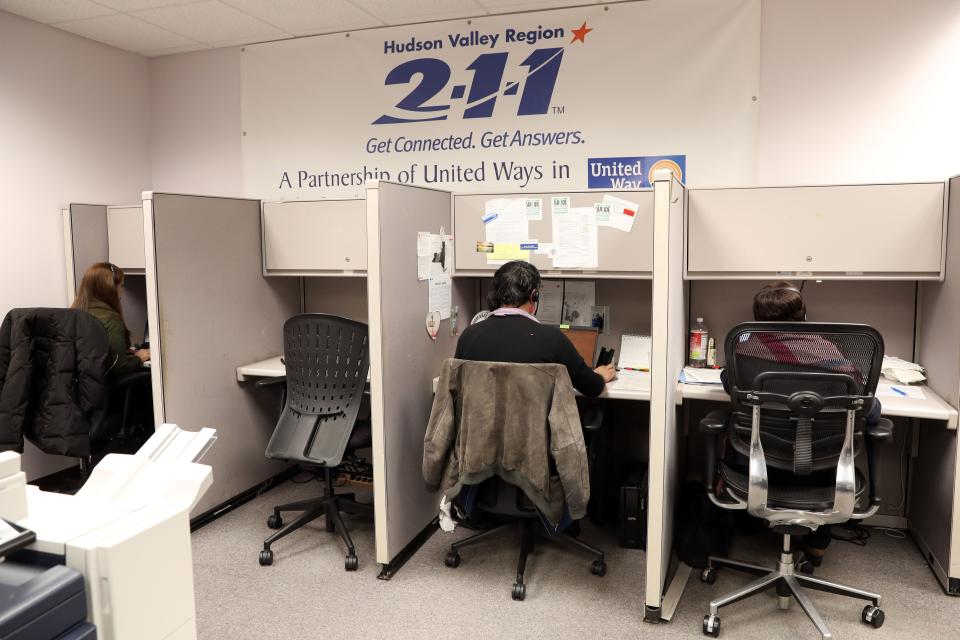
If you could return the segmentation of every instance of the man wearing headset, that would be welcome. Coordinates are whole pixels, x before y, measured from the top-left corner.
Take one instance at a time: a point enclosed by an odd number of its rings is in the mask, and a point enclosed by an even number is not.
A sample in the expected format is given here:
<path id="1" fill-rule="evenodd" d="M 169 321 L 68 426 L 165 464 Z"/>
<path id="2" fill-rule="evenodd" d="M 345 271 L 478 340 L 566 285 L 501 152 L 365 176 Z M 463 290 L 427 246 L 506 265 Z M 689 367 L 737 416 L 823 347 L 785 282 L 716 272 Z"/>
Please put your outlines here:
<path id="1" fill-rule="evenodd" d="M 594 397 L 602 393 L 606 383 L 615 379 L 616 371 L 613 363 L 592 369 L 584 361 L 568 338 L 555 326 L 540 324 L 535 315 L 539 299 L 541 276 L 536 267 L 525 261 L 511 261 L 500 267 L 494 275 L 493 288 L 488 298 L 490 313 L 484 321 L 473 324 L 465 330 L 459 339 L 455 356 L 459 359 L 481 361 L 523 363 L 562 363 L 567 369 L 574 388 L 585 396 Z"/>

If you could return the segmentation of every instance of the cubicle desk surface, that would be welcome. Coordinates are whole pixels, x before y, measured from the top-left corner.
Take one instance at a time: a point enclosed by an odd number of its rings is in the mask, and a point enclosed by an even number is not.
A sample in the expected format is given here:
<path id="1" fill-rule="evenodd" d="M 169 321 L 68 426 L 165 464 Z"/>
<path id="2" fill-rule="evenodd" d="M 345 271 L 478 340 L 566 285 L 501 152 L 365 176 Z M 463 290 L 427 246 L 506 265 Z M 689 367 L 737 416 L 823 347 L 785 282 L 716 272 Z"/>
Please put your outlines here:
<path id="1" fill-rule="evenodd" d="M 911 385 L 923 389 L 924 399 L 903 398 L 886 396 L 880 399 L 882 407 L 882 415 L 889 417 L 901 417 L 942 421 L 946 422 L 948 429 L 956 430 L 958 425 L 958 412 L 931 389 L 925 385 Z M 677 397 L 679 402 L 688 399 L 724 402 L 729 402 L 729 396 L 720 385 L 705 385 L 678 383 L 679 393 Z"/>
<path id="2" fill-rule="evenodd" d="M 644 376 L 647 384 L 639 389 L 617 389 L 617 381 L 608 384 L 604 390 L 598 397 L 603 399 L 618 400 L 628 400 L 649 402 L 650 398 L 649 373 L 645 373 Z M 432 379 L 432 393 L 435 394 L 439 383 L 439 376 Z M 577 396 L 581 395 L 578 391 L 574 390 Z"/>
<path id="3" fill-rule="evenodd" d="M 241 382 L 245 381 L 247 377 L 282 377 L 286 375 L 285 365 L 282 361 L 282 356 L 279 355 L 274 357 L 238 367 L 236 370 L 237 381 Z"/>
<path id="4" fill-rule="evenodd" d="M 237 367 L 236 374 L 238 382 L 243 382 L 249 377 L 272 378 L 286 376 L 286 371 L 285 366 L 282 360 L 282 356 L 277 356 L 253 363 Z M 369 385 L 370 380 L 369 371 L 366 382 Z"/>

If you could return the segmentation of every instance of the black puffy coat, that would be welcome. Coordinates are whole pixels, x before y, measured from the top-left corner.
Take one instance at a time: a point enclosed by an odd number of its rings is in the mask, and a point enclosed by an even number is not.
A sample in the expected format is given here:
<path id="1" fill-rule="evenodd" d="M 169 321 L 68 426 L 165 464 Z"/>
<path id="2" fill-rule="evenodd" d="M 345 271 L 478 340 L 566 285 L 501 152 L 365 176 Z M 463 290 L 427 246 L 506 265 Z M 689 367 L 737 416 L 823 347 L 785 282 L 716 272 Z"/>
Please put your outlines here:
<path id="1" fill-rule="evenodd" d="M 108 339 L 101 323 L 85 310 L 34 308 L 10 310 L 0 327 L 0 450 L 23 451 L 23 437 L 27 437 L 46 453 L 73 456 L 89 456 L 91 424 L 104 408 L 106 372 L 110 364 Z"/>

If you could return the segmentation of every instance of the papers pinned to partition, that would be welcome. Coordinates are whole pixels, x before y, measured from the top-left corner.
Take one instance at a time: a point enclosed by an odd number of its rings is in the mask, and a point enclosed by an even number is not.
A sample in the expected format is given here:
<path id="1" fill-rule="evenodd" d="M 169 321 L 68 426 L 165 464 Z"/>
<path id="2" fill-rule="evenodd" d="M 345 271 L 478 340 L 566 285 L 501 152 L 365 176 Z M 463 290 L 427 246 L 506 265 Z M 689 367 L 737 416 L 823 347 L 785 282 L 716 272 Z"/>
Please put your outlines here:
<path id="1" fill-rule="evenodd" d="M 602 204 L 610 206 L 609 217 L 601 226 L 611 227 L 628 233 L 632 231 L 632 228 L 639 208 L 638 204 L 610 195 L 604 195 Z"/>
<path id="2" fill-rule="evenodd" d="M 528 201 L 536 199 L 516 198 L 498 198 L 486 201 L 482 221 L 484 225 L 485 241 L 493 244 L 493 251 L 487 254 L 487 263 L 495 265 L 504 263 L 510 260 L 529 260 L 529 250 L 522 250 L 519 245 L 529 240 L 529 215 L 535 215 L 538 207 L 530 207 L 533 213 L 528 213 Z M 539 209 L 542 219 L 542 205 Z"/>
<path id="3" fill-rule="evenodd" d="M 596 269 L 598 265 L 598 237 L 595 211 L 593 207 L 572 207 L 563 213 L 553 212 L 552 225 L 554 250 L 553 267 L 559 269 Z"/>
<path id="4" fill-rule="evenodd" d="M 536 316 L 543 324 L 561 324 L 562 318 L 563 296 L 563 281 L 559 280 L 542 280 L 540 290 L 539 301 L 537 307 Z"/>

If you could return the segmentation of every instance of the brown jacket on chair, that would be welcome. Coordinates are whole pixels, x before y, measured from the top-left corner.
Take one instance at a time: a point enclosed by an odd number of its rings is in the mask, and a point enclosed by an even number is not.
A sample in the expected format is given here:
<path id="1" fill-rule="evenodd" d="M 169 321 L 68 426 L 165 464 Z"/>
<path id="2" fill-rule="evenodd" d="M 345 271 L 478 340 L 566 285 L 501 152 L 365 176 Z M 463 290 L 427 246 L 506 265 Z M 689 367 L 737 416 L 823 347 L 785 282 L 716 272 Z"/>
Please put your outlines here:
<path id="1" fill-rule="evenodd" d="M 560 521 L 566 504 L 573 519 L 584 517 L 590 494 L 587 455 L 573 389 L 566 368 L 557 364 L 518 364 L 447 359 L 443 365 L 424 441 L 423 476 L 431 490 L 442 489 L 449 500 L 455 497 L 463 486 L 478 484 L 495 475 L 520 488 L 553 525 Z"/>

